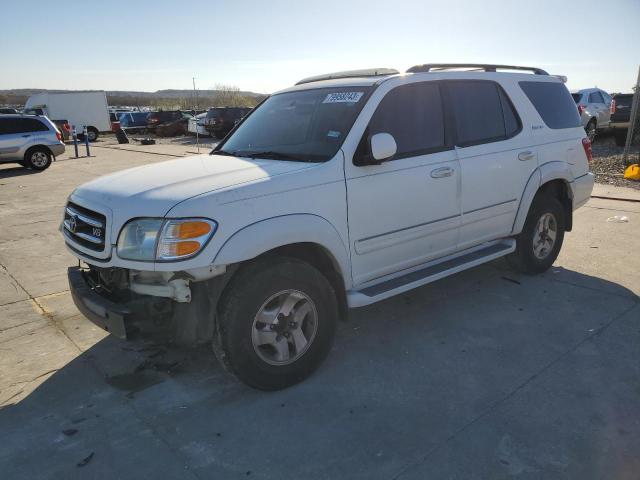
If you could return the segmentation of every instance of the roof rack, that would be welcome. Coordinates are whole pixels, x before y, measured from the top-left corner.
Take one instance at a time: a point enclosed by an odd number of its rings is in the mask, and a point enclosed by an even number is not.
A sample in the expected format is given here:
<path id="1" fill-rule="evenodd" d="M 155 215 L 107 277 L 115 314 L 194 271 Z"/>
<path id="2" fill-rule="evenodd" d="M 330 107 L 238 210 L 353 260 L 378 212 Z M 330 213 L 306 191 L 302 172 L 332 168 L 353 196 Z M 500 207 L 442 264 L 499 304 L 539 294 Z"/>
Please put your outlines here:
<path id="1" fill-rule="evenodd" d="M 461 68 L 465 68 L 484 71 L 487 72 L 496 72 L 498 69 L 503 70 L 513 70 L 530 71 L 537 75 L 549 75 L 545 70 L 535 67 L 514 66 L 506 65 L 482 64 L 439 64 L 435 63 L 431 64 L 416 65 L 408 69 L 406 73 L 417 73 L 439 71 Z"/>
<path id="2" fill-rule="evenodd" d="M 319 75 L 305 78 L 297 82 L 296 85 L 298 85 L 320 81 L 325 80 L 347 78 L 372 77 L 400 74 L 398 70 L 387 68 L 376 68 L 372 69 L 366 69 L 337 72 Z"/>

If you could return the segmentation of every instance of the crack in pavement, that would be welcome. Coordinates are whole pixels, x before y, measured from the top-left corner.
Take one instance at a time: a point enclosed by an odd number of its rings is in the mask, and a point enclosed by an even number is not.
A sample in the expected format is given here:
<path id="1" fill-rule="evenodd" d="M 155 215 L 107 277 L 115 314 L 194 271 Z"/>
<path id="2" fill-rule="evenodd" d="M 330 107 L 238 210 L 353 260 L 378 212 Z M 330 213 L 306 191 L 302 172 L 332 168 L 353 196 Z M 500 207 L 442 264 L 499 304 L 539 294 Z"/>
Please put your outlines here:
<path id="1" fill-rule="evenodd" d="M 588 341 L 599 335 L 615 322 L 637 307 L 640 303 L 637 299 L 631 307 L 612 319 L 607 323 L 596 329 L 591 333 L 571 347 L 546 364 L 535 373 L 531 375 L 524 381 L 518 385 L 510 392 L 501 398 L 492 403 L 487 409 L 468 422 L 424 454 L 418 461 L 409 463 L 398 472 L 391 480 L 397 480 L 411 469 L 424 464 L 429 457 L 470 428 L 478 422 L 494 412 L 499 410 L 501 406 L 532 382 L 549 370 L 563 359 L 573 352 Z"/>

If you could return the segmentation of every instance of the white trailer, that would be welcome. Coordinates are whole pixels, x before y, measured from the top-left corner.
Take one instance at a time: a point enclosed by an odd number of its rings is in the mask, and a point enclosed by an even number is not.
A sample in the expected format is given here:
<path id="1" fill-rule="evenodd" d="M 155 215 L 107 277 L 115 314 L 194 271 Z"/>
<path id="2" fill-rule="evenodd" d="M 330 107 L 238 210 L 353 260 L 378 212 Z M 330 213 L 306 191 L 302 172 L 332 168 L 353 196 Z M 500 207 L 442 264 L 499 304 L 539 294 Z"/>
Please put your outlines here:
<path id="1" fill-rule="evenodd" d="M 81 133 L 85 125 L 87 129 L 87 135 L 90 141 L 96 140 L 100 132 L 106 132 L 111 130 L 111 126 L 106 95 L 105 91 L 79 91 L 81 92 L 51 93 L 46 92 L 30 96 L 25 105 L 25 112 L 46 115 L 51 121 L 66 120 L 71 125 L 75 125 L 77 133 Z"/>

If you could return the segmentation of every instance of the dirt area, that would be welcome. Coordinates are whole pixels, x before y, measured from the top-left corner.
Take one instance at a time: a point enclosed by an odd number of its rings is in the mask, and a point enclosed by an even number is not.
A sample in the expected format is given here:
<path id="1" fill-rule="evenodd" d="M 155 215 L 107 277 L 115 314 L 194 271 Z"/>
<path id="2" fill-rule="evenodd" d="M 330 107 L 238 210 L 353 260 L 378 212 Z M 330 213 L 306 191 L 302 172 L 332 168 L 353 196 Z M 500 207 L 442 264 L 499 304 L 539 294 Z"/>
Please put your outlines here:
<path id="1" fill-rule="evenodd" d="M 640 182 L 629 180 L 623 178 L 624 169 L 623 152 L 623 147 L 616 146 L 614 139 L 612 135 L 603 135 L 596 138 L 593 147 L 593 160 L 591 164 L 591 171 L 596 174 L 596 182 L 598 183 L 632 188 L 640 190 Z M 638 163 L 640 154 L 638 145 L 632 147 L 632 152 L 630 156 L 630 163 Z"/>

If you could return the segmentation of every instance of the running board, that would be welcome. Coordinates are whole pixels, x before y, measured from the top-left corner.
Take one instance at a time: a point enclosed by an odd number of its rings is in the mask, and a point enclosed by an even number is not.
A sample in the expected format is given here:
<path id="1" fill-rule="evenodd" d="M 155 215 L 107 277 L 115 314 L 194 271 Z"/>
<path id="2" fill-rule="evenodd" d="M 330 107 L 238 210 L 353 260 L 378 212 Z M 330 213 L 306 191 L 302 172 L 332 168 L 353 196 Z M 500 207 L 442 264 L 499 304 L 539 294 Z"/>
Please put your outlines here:
<path id="1" fill-rule="evenodd" d="M 506 239 L 481 248 L 476 248 L 466 253 L 461 253 L 429 263 L 404 275 L 386 280 L 364 288 L 358 291 L 353 290 L 346 293 L 349 307 L 359 307 L 373 303 L 407 291 L 490 261 L 499 258 L 515 251 L 515 239 Z"/>

